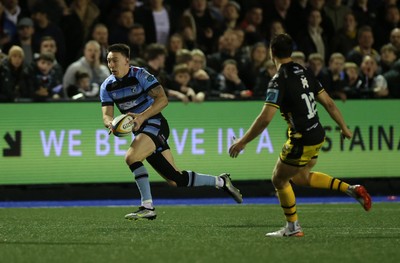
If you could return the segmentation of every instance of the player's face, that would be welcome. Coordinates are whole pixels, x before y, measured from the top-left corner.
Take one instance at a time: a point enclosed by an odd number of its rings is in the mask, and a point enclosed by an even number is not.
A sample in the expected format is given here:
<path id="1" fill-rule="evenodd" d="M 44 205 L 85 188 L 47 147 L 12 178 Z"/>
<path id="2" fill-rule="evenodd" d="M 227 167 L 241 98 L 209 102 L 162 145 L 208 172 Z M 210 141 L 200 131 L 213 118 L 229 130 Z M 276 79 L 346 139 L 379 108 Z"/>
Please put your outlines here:
<path id="1" fill-rule="evenodd" d="M 108 67 L 113 75 L 118 78 L 121 78 L 125 76 L 129 70 L 129 59 L 122 55 L 121 53 L 117 52 L 109 52 L 107 58 Z"/>

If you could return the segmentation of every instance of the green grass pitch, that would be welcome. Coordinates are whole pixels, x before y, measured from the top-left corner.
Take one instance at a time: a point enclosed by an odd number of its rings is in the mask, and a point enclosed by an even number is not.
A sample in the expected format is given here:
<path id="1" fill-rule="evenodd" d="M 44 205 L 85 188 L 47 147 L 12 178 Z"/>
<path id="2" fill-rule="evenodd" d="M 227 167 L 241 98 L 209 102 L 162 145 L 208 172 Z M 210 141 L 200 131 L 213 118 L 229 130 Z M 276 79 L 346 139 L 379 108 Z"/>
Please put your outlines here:
<path id="1" fill-rule="evenodd" d="M 400 262 L 400 203 L 376 203 L 370 212 L 366 212 L 357 204 L 331 204 L 323 205 L 299 204 L 298 209 L 300 221 L 305 233 L 305 238 L 266 238 L 264 233 L 279 229 L 284 223 L 282 212 L 278 205 L 230 205 L 186 206 L 157 206 L 158 218 L 152 221 L 128 221 L 123 218 L 125 214 L 132 211 L 130 207 L 88 207 L 66 208 L 10 208 L 0 209 L 0 262 L 8 263 L 27 262 L 32 263 L 87 262 L 106 263 L 135 262 L 182 262 L 186 263 L 199 262 L 213 263 L 218 262 L 297 262 L 352 262 L 373 263 Z"/>

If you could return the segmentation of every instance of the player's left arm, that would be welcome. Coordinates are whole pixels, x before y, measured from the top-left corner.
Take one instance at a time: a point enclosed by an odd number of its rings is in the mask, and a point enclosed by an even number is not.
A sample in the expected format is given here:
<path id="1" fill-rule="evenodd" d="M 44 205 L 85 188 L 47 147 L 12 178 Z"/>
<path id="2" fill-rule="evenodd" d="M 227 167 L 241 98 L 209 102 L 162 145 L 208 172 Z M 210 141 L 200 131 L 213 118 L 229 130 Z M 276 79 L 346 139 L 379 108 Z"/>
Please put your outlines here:
<path id="1" fill-rule="evenodd" d="M 266 103 L 263 107 L 262 111 L 260 113 L 254 121 L 251 126 L 244 135 L 244 136 L 233 143 L 229 150 L 229 154 L 232 158 L 236 158 L 241 151 L 245 148 L 246 144 L 250 142 L 262 133 L 272 120 L 278 108 L 274 105 Z"/>
<path id="2" fill-rule="evenodd" d="M 168 99 L 166 95 L 162 86 L 158 85 L 150 90 L 147 94 L 154 99 L 154 100 L 153 104 L 144 111 L 139 114 L 127 113 L 131 115 L 135 118 L 136 127 L 135 125 L 135 130 L 139 129 L 143 122 L 153 116 L 161 112 L 168 104 Z"/>

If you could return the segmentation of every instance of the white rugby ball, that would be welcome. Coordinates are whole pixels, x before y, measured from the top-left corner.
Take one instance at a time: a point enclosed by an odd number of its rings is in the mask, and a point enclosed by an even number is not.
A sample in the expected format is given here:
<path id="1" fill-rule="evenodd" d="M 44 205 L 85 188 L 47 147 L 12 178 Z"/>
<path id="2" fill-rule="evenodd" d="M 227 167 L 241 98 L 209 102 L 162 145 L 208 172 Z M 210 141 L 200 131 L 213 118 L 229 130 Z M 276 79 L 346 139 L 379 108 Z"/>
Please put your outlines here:
<path id="1" fill-rule="evenodd" d="M 118 137 L 122 137 L 130 135 L 135 125 L 134 118 L 131 116 L 126 114 L 122 114 L 114 118 L 112 122 L 112 128 L 111 126 L 112 132 L 113 134 Z"/>

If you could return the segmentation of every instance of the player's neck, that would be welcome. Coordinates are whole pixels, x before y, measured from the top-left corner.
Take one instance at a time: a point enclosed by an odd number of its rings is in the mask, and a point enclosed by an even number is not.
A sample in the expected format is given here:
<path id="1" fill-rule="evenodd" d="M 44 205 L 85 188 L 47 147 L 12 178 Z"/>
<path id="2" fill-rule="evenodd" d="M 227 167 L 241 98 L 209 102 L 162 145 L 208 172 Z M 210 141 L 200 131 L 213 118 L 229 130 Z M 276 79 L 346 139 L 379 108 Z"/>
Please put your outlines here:
<path id="1" fill-rule="evenodd" d="M 290 58 L 274 58 L 275 62 L 275 64 L 278 71 L 283 63 L 284 64 L 289 63 L 293 61 L 292 58 L 288 57 Z"/>

